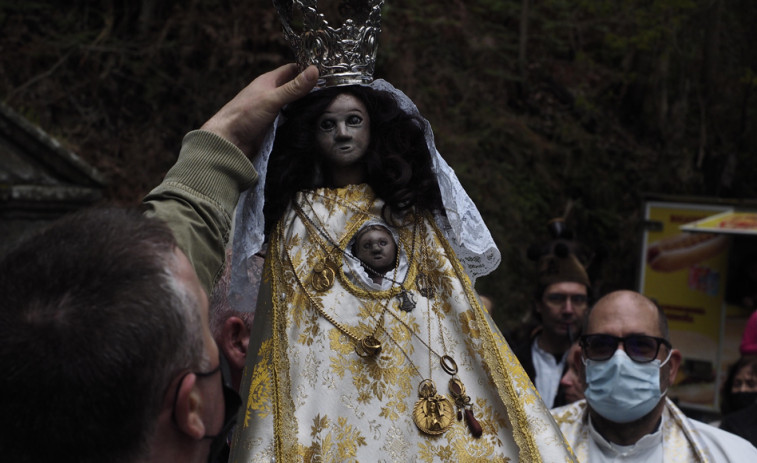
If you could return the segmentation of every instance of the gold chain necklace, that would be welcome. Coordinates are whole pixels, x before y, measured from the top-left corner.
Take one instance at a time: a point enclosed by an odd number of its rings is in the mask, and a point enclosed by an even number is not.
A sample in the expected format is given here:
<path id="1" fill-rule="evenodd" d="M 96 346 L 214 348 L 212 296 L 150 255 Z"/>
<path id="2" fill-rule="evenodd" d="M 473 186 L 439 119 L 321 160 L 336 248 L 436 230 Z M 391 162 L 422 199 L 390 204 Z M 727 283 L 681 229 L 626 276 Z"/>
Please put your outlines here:
<path id="1" fill-rule="evenodd" d="M 385 302 L 376 325 L 370 334 L 365 336 L 360 336 L 356 334 L 349 328 L 338 321 L 323 308 L 309 293 L 294 267 L 292 258 L 285 246 L 285 253 L 290 266 L 292 267 L 294 276 L 302 290 L 304 292 L 311 304 L 321 316 L 349 338 L 355 345 L 355 350 L 358 355 L 362 357 L 373 357 L 379 354 L 381 350 L 381 344 L 376 337 L 377 332 L 383 322 L 388 306 L 389 299 Z M 281 238 L 284 236 L 279 223 L 277 232 Z"/>
<path id="2" fill-rule="evenodd" d="M 314 222 L 312 218 L 304 212 L 298 203 L 294 204 L 295 212 L 302 221 L 309 233 L 323 250 L 327 258 L 315 265 L 313 270 L 314 274 L 313 285 L 317 291 L 324 291 L 332 287 L 337 271 L 332 254 L 336 250 L 349 259 L 358 259 L 340 246 L 326 231 L 311 202 L 305 198 L 302 199 L 307 202 L 314 217 L 320 222 L 320 226 Z M 379 276 L 399 286 L 399 291 L 396 295 L 399 301 L 399 308 L 408 312 L 414 309 L 416 305 L 415 297 L 404 287 L 404 279 L 401 283 L 395 279 L 385 276 L 366 263 L 361 261 L 361 265 L 374 276 Z M 408 260 L 412 259 L 414 255 L 418 228 L 418 219 L 416 215 L 412 236 L 412 244 Z M 397 267 L 399 263 L 399 255 L 393 272 L 396 279 Z M 333 248 L 330 253 L 327 247 L 322 238 Z M 408 273 L 412 263 L 408 261 Z M 400 243 L 396 243 L 398 252 L 400 248 Z M 368 215 L 365 211 L 359 211 L 364 215 Z M 363 285 L 356 278 L 358 284 Z M 407 272 L 404 277 L 407 278 Z"/>
<path id="3" fill-rule="evenodd" d="M 419 289 L 427 299 L 428 317 L 427 321 L 429 337 L 428 345 L 394 312 L 390 312 L 409 332 L 423 343 L 429 349 L 429 366 L 431 362 L 431 351 L 439 358 L 442 369 L 451 376 L 448 386 L 457 407 L 457 421 L 462 421 L 464 416 L 467 427 L 474 437 L 478 438 L 483 434 L 483 429 L 473 413 L 471 397 L 466 394 L 465 386 L 457 374 L 458 370 L 456 362 L 447 352 L 441 319 L 442 315 L 438 308 L 433 308 L 436 315 L 444 355 L 440 355 L 431 348 L 431 313 L 432 309 L 429 300 L 435 300 L 435 291 L 428 276 L 422 275 L 423 288 Z M 421 243 L 422 262 L 428 266 L 428 250 L 425 238 Z"/>
<path id="4" fill-rule="evenodd" d="M 429 336 L 428 344 L 397 314 L 389 309 L 388 312 L 407 329 L 409 333 L 416 338 L 429 350 L 429 376 L 431 376 L 431 352 L 438 357 L 441 368 L 451 377 L 448 384 L 450 393 L 454 399 L 457 410 L 457 420 L 462 422 L 463 416 L 472 435 L 477 438 L 482 435 L 483 429 L 473 413 L 471 397 L 466 394 L 466 390 L 462 380 L 457 376 L 458 367 L 453 357 L 446 353 L 446 348 L 443 335 L 440 316 L 437 315 L 439 330 L 445 354 L 441 355 L 430 347 L 430 309 L 428 322 Z M 416 403 L 414 410 L 414 420 L 421 431 L 428 432 L 421 426 L 427 423 L 426 419 L 429 399 L 433 401 L 436 394 L 436 388 L 432 380 L 424 379 L 419 386 L 419 394 L 420 398 Z M 402 352 L 421 378 L 423 377 L 403 349 L 389 334 L 386 329 L 382 328 L 388 336 Z"/>
<path id="5" fill-rule="evenodd" d="M 433 350 L 431 346 L 431 304 L 427 298 L 427 322 L 428 344 L 424 343 L 428 350 L 428 359 L 429 371 L 428 378 L 422 380 L 418 387 L 419 398 L 416 402 L 413 409 L 413 421 L 422 432 L 433 435 L 445 432 L 453 423 L 453 404 L 448 398 L 437 393 L 436 386 L 432 379 L 432 362 L 431 358 Z M 439 321 L 440 335 L 444 339 L 441 329 L 441 321 Z M 455 372 L 457 372 L 457 366 L 452 359 Z M 444 360 L 441 367 L 446 370 Z M 405 328 L 410 328 L 403 322 Z"/>
<path id="6" fill-rule="evenodd" d="M 387 330 L 382 325 L 382 330 L 394 345 L 399 349 L 415 372 L 422 380 L 418 387 L 419 400 L 414 404 L 412 415 L 413 421 L 419 429 L 426 434 L 433 435 L 440 435 L 449 429 L 453 423 L 454 409 L 452 402 L 445 396 L 438 394 L 435 383 L 431 377 L 431 362 L 429 353 L 429 378 L 425 378 L 408 354 Z M 446 356 L 449 360 L 448 364 L 442 363 L 442 368 L 446 371 L 450 367 L 457 371 L 457 366 L 452 357 Z"/>
<path id="7" fill-rule="evenodd" d="M 456 405 L 458 421 L 462 421 L 464 416 L 467 427 L 474 437 L 479 438 L 483 432 L 481 425 L 475 417 L 472 410 L 472 400 L 466 393 L 465 387 L 461 379 L 457 376 L 458 367 L 454 359 L 447 353 L 441 321 L 441 315 L 437 314 L 438 328 L 445 354 L 441 355 L 431 347 L 431 313 L 432 309 L 427 297 L 427 317 L 428 343 L 405 322 L 400 316 L 390 309 L 386 309 L 394 318 L 402 324 L 407 331 L 427 348 L 429 355 L 429 378 L 425 378 L 399 343 L 391 335 L 383 325 L 382 320 L 382 329 L 388 337 L 402 353 L 418 375 L 422 380 L 418 388 L 419 399 L 413 409 L 413 419 L 416 425 L 422 432 L 432 435 L 437 435 L 446 431 L 452 425 L 452 403 L 444 396 L 437 394 L 436 386 L 432 379 L 431 357 L 432 353 L 438 357 L 442 370 L 450 376 L 449 389 Z"/>
<path id="8" fill-rule="evenodd" d="M 324 308 L 309 292 L 295 269 L 292 257 L 285 245 L 284 250 L 296 280 L 312 305 L 320 315 L 351 340 L 355 346 L 355 352 L 361 357 L 375 357 L 381 352 L 382 346 L 376 336 L 380 327 L 402 353 L 422 380 L 417 388 L 419 397 L 413 409 L 413 421 L 422 432 L 431 435 L 438 435 L 447 431 L 454 421 L 454 408 L 457 407 L 457 417 L 460 422 L 464 414 L 469 429 L 474 437 L 480 437 L 483 429 L 473 415 L 471 399 L 465 392 L 465 387 L 457 375 L 458 368 L 454 359 L 447 354 L 440 314 L 436 314 L 444 355 L 441 355 L 431 348 L 431 321 L 432 309 L 429 300 L 434 298 L 435 290 L 426 275 L 420 273 L 416 282 L 420 293 L 427 298 L 427 317 L 428 343 L 421 338 L 401 317 L 389 308 L 390 297 L 386 299 L 377 321 L 375 313 L 368 313 L 377 322 L 371 333 L 365 336 L 359 336 L 350 328 L 341 323 Z M 314 265 L 313 286 L 319 292 L 333 287 L 336 272 L 331 256 L 334 250 L 339 250 L 344 256 L 348 255 L 326 232 L 320 229 L 296 203 L 296 211 L 309 233 L 323 250 L 327 257 L 324 262 Z M 429 377 L 425 378 L 402 347 L 391 335 L 383 325 L 387 311 L 428 349 L 429 367 Z M 432 377 L 432 353 L 440 359 L 441 368 L 451 376 L 449 387 L 454 403 L 447 397 L 438 393 Z M 410 259 L 415 252 L 416 236 L 418 230 L 418 218 L 416 218 L 413 233 L 413 244 Z M 421 239 L 423 255 L 427 258 L 426 239 Z M 277 235 L 284 238 L 281 221 L 277 226 Z M 322 236 L 332 247 L 331 253 L 318 235 Z M 407 299 L 407 292 L 401 282 L 401 292 Z M 403 300 L 400 296 L 399 308 L 403 309 Z M 311 203 L 311 210 L 318 220 Z M 318 285 L 319 279 L 323 286 Z M 327 286 L 321 290 L 317 288 Z"/>

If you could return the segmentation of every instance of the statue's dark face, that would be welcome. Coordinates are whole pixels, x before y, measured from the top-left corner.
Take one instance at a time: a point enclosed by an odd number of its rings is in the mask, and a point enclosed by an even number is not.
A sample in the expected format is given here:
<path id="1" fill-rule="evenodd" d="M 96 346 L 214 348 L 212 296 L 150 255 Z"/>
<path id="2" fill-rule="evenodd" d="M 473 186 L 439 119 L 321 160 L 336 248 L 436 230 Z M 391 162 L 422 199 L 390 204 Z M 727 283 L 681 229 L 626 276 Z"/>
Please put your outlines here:
<path id="1" fill-rule="evenodd" d="M 392 269 L 395 263 L 397 250 L 396 245 L 390 232 L 385 229 L 372 229 L 360 235 L 357 241 L 356 246 L 357 257 L 365 264 L 380 273 L 384 273 Z"/>
<path id="2" fill-rule="evenodd" d="M 318 119 L 318 129 L 316 137 L 316 141 L 323 157 L 330 167 L 336 170 L 354 167 L 367 151 L 370 141 L 370 117 L 364 104 L 357 98 L 349 94 L 340 94 L 332 102 Z"/>

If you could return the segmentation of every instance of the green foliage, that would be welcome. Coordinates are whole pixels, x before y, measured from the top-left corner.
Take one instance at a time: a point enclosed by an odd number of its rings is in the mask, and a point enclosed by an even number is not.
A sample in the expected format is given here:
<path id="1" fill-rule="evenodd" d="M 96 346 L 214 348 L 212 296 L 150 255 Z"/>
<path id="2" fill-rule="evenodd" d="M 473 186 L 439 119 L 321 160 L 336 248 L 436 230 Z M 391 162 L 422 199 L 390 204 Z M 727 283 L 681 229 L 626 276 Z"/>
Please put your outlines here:
<path id="1" fill-rule="evenodd" d="M 754 198 L 757 136 L 755 96 L 757 83 L 757 30 L 750 19 L 757 16 L 757 1 L 625 0 L 436 0 L 388 2 L 385 6 L 376 76 L 387 79 L 410 96 L 434 126 L 437 145 L 479 207 L 504 257 L 501 267 L 477 285 L 496 300 L 495 319 L 503 326 L 512 326 L 530 305 L 533 264 L 526 256 L 527 246 L 546 237 L 546 222 L 570 209 L 569 224 L 579 237 L 606 256 L 596 275 L 599 291 L 634 286 L 639 249 L 641 201 L 645 192 Z M 117 1 L 55 1 L 0 2 L 0 97 L 110 176 L 109 200 L 134 204 L 160 179 L 176 157 L 183 133 L 196 128 L 256 75 L 290 61 L 293 55 L 283 40 L 275 10 L 269 0 Z M 527 32 L 521 29 L 523 7 L 528 5 Z"/>

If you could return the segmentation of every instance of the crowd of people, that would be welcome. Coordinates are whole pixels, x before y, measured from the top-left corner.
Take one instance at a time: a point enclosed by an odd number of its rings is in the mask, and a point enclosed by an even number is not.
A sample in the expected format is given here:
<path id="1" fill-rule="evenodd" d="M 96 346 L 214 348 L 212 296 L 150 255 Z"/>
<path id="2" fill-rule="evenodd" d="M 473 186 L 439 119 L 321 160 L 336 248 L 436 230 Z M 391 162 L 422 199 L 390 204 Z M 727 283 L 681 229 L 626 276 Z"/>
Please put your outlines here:
<path id="1" fill-rule="evenodd" d="M 387 84 L 312 91 L 319 75 L 313 66 L 299 73 L 291 64 L 258 77 L 197 130 L 186 135 L 179 158 L 162 183 L 146 196 L 142 212 L 104 207 L 74 214 L 20 243 L 1 260 L 0 365 L 6 378 L 0 383 L 0 447 L 10 462 L 73 462 L 434 461 L 757 461 L 754 427 L 757 340 L 742 343 L 743 360 L 734 366 L 722 429 L 689 419 L 666 395 L 683 359 L 672 344 L 664 312 L 651 300 L 635 291 L 615 291 L 593 302 L 592 284 L 575 246 L 557 238 L 535 256 L 537 274 L 529 321 L 508 344 L 473 288 L 477 268 L 491 264 L 488 232 L 451 171 L 434 147 L 429 125 L 405 97 Z M 283 107 L 283 122 L 273 124 Z M 455 215 L 466 209 L 465 222 Z"/>

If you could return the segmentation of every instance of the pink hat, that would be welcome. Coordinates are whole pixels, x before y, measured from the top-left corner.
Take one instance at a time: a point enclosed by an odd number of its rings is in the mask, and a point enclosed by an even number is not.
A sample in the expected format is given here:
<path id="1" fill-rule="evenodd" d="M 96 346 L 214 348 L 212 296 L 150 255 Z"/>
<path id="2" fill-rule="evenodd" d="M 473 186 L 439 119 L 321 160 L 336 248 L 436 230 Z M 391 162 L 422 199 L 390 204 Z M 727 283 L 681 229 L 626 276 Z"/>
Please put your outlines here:
<path id="1" fill-rule="evenodd" d="M 742 338 L 740 346 L 740 351 L 741 355 L 750 355 L 757 354 L 757 311 L 754 311 L 747 321 Z"/>

